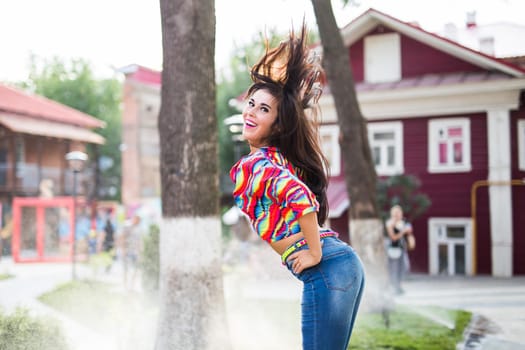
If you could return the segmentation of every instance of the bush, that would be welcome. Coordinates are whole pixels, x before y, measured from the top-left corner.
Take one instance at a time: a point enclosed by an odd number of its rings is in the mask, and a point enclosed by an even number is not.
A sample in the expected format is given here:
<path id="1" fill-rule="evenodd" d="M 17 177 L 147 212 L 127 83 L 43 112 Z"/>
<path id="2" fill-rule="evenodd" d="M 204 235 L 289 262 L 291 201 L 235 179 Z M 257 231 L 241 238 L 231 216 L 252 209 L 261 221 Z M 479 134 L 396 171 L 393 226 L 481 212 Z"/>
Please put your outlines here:
<path id="1" fill-rule="evenodd" d="M 5 314 L 0 311 L 0 349 L 17 350 L 65 350 L 69 349 L 66 339 L 58 323 L 55 319 L 44 317 L 34 317 L 29 315 L 29 310 L 18 308 L 11 314 Z"/>
<path id="2" fill-rule="evenodd" d="M 424 193 L 420 192 L 421 182 L 415 175 L 401 174 L 377 180 L 377 203 L 381 218 L 385 221 L 390 215 L 390 208 L 395 205 L 400 205 L 403 209 L 404 214 L 411 223 L 418 217 L 427 211 L 431 204 L 430 198 Z"/>
<path id="3" fill-rule="evenodd" d="M 141 258 L 140 266 L 142 273 L 142 284 L 143 288 L 146 293 L 155 295 L 159 289 L 160 260 L 159 251 L 159 239 L 160 231 L 158 225 L 150 225 L 149 234 L 144 238 L 143 247 L 143 252 Z"/>
<path id="4" fill-rule="evenodd" d="M 13 275 L 5 273 L 0 273 L 0 281 L 3 280 L 8 279 L 13 277 Z"/>

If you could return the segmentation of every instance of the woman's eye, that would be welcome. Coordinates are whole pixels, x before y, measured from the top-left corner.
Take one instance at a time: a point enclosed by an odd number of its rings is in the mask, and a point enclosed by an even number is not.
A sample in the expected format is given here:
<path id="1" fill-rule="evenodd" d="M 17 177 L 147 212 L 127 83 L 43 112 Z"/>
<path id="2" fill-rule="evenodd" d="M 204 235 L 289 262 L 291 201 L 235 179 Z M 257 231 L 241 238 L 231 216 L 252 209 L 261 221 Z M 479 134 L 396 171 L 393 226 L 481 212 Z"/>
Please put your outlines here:
<path id="1" fill-rule="evenodd" d="M 268 108 L 264 107 L 261 107 L 261 110 L 266 113 L 269 112 Z"/>

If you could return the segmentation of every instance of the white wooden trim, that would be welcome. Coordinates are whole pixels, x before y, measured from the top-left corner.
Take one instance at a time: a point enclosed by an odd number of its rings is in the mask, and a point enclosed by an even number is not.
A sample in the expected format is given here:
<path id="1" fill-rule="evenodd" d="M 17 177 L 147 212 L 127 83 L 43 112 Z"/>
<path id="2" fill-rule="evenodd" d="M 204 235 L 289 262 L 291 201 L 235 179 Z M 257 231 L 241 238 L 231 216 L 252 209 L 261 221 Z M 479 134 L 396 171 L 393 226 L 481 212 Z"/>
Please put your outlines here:
<path id="1" fill-rule="evenodd" d="M 403 157 L 404 153 L 403 142 L 403 123 L 399 121 L 397 122 L 375 122 L 367 124 L 369 141 L 371 148 L 375 145 L 373 138 L 374 133 L 383 131 L 388 132 L 394 132 L 395 162 L 394 166 L 381 166 L 383 165 L 376 166 L 376 172 L 380 175 L 395 175 L 404 173 L 404 161 Z"/>
<path id="2" fill-rule="evenodd" d="M 328 159 L 330 163 L 330 176 L 336 176 L 340 175 L 341 171 L 341 153 L 340 146 L 338 141 L 339 137 L 339 125 L 322 125 L 319 130 L 321 135 L 329 135 L 331 138 L 330 145 L 321 145 L 324 147 L 330 147 L 330 153 L 328 158 L 328 152 L 324 152 Z"/>
<path id="3" fill-rule="evenodd" d="M 454 245 L 454 243 L 463 243 L 465 247 L 465 275 L 472 275 L 473 271 L 472 266 L 472 251 L 473 247 L 472 242 L 472 223 L 471 218 L 457 218 L 443 217 L 437 218 L 436 217 L 428 219 L 428 243 L 429 273 L 436 276 L 439 272 L 438 249 L 440 243 Z M 439 237 L 439 233 L 438 228 L 445 226 L 463 226 L 465 229 L 465 236 L 463 241 L 460 239 L 454 239 L 443 237 Z M 454 268 L 455 261 L 452 261 L 448 272 Z M 449 257 L 453 257 L 451 246 L 449 246 Z"/>
<path id="4" fill-rule="evenodd" d="M 382 91 L 374 91 L 358 92 L 358 101 L 362 112 L 366 119 L 370 120 L 385 119 L 414 118 L 425 116 L 478 113 L 493 109 L 519 109 L 519 97 L 522 89 L 525 89 L 525 79 L 515 79 L 511 81 L 487 82 L 472 84 L 462 84 L 428 87 L 420 87 Z M 320 98 L 320 104 L 322 111 L 323 122 L 337 122 L 337 116 L 332 95 L 326 94 Z"/>
<path id="5" fill-rule="evenodd" d="M 518 136 L 517 134 L 518 148 L 518 162 L 519 170 L 524 171 L 525 171 L 525 119 L 521 119 L 523 120 L 518 120 L 517 126 L 517 130 Z"/>
<path id="6" fill-rule="evenodd" d="M 448 118 L 446 119 L 433 119 L 428 121 L 428 143 L 427 147 L 428 151 L 428 171 L 431 173 L 446 173 L 467 172 L 471 170 L 471 155 L 470 132 L 470 120 L 467 118 Z M 463 160 L 462 164 L 444 165 L 440 165 L 437 158 L 438 156 L 437 142 L 438 144 L 437 131 L 440 127 L 446 127 L 456 125 L 462 127 L 462 150 Z"/>
<path id="7" fill-rule="evenodd" d="M 387 33 L 385 34 L 371 35 L 364 38 L 364 69 L 365 81 L 373 83 L 397 81 L 401 79 L 401 58 L 400 35 L 397 33 Z"/>
<path id="8" fill-rule="evenodd" d="M 492 253 L 492 274 L 495 276 L 508 277 L 512 276 L 512 252 L 513 238 L 512 211 L 513 207 L 512 202 L 512 193 L 510 184 L 507 186 L 489 186 L 490 227 L 491 229 Z M 507 110 L 490 110 L 487 114 L 487 126 L 489 169 L 488 179 L 491 181 L 511 181 L 510 138 L 510 112 Z"/>

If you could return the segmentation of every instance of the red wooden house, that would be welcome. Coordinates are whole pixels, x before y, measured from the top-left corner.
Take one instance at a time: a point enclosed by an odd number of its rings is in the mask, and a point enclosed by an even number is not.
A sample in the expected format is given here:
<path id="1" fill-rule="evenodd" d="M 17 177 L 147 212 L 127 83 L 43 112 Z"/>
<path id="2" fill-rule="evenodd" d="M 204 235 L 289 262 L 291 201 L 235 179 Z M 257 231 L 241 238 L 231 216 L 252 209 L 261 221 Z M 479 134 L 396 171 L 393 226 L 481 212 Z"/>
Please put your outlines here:
<path id="1" fill-rule="evenodd" d="M 418 247 L 411 255 L 412 269 L 419 272 L 450 275 L 490 274 L 496 276 L 525 274 L 525 162 L 525 70 L 508 62 L 471 49 L 375 10 L 370 9 L 341 30 L 345 44 L 348 48 L 361 110 L 368 122 L 369 139 L 378 175 L 410 174 L 418 177 L 422 183 L 421 190 L 431 198 L 432 204 L 428 211 L 413 222 Z M 348 200 L 343 182 L 335 111 L 331 95 L 323 96 L 323 146 L 331 161 L 333 175 L 329 189 L 331 226 L 344 233 L 348 232 Z"/>
<path id="2" fill-rule="evenodd" d="M 368 121 L 369 136 L 378 174 L 383 177 L 398 174 L 415 174 L 422 182 L 422 191 L 431 197 L 432 207 L 413 223 L 417 239 L 417 249 L 410 254 L 413 271 L 435 274 L 461 275 L 488 274 L 506 276 L 525 273 L 525 234 L 525 216 L 520 213 L 525 207 L 525 121 L 524 93 L 525 70 L 507 61 L 476 51 L 375 10 L 370 9 L 341 30 L 348 47 L 361 109 Z M 134 203 L 159 194 L 158 163 L 158 137 L 155 124 L 160 102 L 160 73 L 133 64 L 121 70 L 126 76 L 123 117 L 125 150 L 123 157 L 123 197 L 124 203 Z M 331 179 L 328 191 L 330 206 L 330 225 L 348 238 L 348 201 L 342 170 L 335 109 L 331 96 L 327 92 L 321 99 L 324 124 L 321 129 L 324 150 L 331 162 Z"/>

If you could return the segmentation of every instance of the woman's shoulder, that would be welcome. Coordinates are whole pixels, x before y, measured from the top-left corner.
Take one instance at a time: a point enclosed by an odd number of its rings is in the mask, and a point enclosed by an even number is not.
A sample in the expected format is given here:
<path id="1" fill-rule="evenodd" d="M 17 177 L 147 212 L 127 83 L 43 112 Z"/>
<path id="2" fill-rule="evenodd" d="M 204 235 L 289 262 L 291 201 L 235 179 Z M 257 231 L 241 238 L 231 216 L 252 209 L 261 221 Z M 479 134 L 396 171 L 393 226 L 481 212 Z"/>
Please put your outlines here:
<path id="1" fill-rule="evenodd" d="M 236 174 L 240 172 L 244 173 L 249 172 L 255 172 L 268 167 L 274 167 L 274 165 L 263 152 L 257 151 L 250 154 L 243 156 L 240 160 L 235 163 L 235 165 L 231 168 L 230 173 L 231 178 L 234 179 Z"/>
<path id="2" fill-rule="evenodd" d="M 272 163 L 264 153 L 260 151 L 257 151 L 250 154 L 246 155 L 239 160 L 236 165 L 237 167 L 246 168 L 252 168 L 272 166 Z"/>

